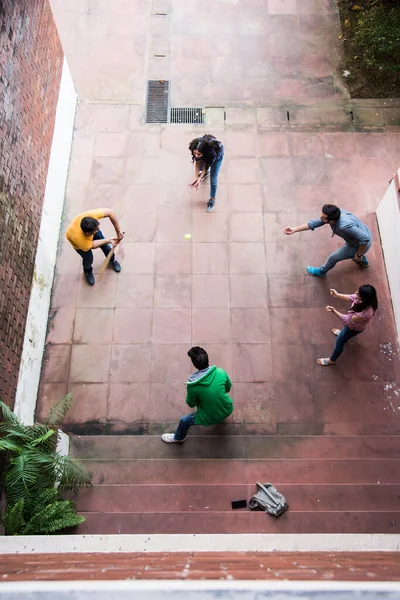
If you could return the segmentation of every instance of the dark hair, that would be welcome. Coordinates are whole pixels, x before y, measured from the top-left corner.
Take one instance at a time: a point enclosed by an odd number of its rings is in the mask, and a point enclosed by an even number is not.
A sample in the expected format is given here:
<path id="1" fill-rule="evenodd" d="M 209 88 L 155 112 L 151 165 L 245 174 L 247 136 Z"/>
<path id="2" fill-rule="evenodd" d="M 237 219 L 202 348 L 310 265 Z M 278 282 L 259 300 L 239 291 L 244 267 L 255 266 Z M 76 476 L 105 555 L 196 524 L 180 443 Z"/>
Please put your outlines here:
<path id="1" fill-rule="evenodd" d="M 326 204 L 322 206 L 322 213 L 323 213 L 327 216 L 329 221 L 335 221 L 339 219 L 341 214 L 340 207 L 339 209 L 336 205 Z"/>
<path id="2" fill-rule="evenodd" d="M 368 284 L 360 285 L 358 292 L 362 301 L 357 303 L 353 306 L 352 310 L 357 313 L 363 311 L 369 307 L 373 307 L 374 313 L 378 307 L 378 302 L 376 290 L 373 286 Z"/>
<path id="3" fill-rule="evenodd" d="M 80 225 L 82 230 L 85 234 L 91 234 L 96 230 L 99 225 L 99 221 L 91 217 L 84 217 L 81 221 Z"/>
<path id="4" fill-rule="evenodd" d="M 192 140 L 189 145 L 189 149 L 192 154 L 192 162 L 194 162 L 194 150 L 198 151 L 202 154 L 202 158 L 207 165 L 212 165 L 215 160 L 217 159 L 220 152 L 220 147 L 215 137 L 210 134 L 206 134 L 203 136 Z"/>
<path id="5" fill-rule="evenodd" d="M 190 357 L 193 364 L 196 369 L 201 370 L 205 369 L 209 367 L 209 360 L 207 352 L 202 348 L 197 346 L 191 348 L 188 352 L 188 356 Z"/>

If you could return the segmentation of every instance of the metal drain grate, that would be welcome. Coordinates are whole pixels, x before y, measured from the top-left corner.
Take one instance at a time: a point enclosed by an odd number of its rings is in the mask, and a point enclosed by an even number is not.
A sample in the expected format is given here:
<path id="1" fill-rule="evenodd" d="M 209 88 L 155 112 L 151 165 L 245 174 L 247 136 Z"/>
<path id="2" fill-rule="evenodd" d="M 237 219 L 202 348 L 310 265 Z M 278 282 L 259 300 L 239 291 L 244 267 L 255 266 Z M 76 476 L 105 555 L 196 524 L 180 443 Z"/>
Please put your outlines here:
<path id="1" fill-rule="evenodd" d="M 147 94 L 146 117 L 146 123 L 168 123 L 169 92 L 169 81 L 159 80 L 149 80 L 148 83 Z"/>
<path id="2" fill-rule="evenodd" d="M 205 112 L 203 108 L 170 108 L 170 123 L 193 124 L 204 124 Z"/>

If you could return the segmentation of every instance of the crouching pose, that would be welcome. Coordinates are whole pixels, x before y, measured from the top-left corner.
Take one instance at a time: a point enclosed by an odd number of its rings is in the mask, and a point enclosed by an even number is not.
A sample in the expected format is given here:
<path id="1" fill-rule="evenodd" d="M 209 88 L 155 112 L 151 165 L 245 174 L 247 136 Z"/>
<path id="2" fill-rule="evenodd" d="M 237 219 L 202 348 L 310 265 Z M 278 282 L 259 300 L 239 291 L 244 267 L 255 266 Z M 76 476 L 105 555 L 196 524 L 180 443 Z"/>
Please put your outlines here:
<path id="1" fill-rule="evenodd" d="M 100 247 L 105 256 L 123 239 L 124 234 L 121 230 L 116 214 L 111 208 L 101 208 L 87 211 L 76 216 L 70 224 L 66 232 L 66 237 L 76 251 L 82 258 L 82 264 L 85 277 L 88 284 L 93 286 L 95 283 L 92 266 L 93 262 L 93 253 L 91 251 Z M 108 217 L 114 227 L 116 233 L 116 237 L 105 238 L 100 229 L 100 225 L 99 220 Z M 111 266 L 117 274 L 121 271 L 121 267 L 114 254 L 110 261 Z"/>
<path id="2" fill-rule="evenodd" d="M 202 347 L 193 347 L 187 352 L 196 370 L 188 379 L 186 383 L 187 393 L 186 403 L 192 408 L 197 407 L 196 411 L 181 417 L 175 433 L 166 433 L 161 436 L 163 441 L 167 443 L 180 443 L 184 441 L 190 427 L 194 425 L 212 425 L 220 423 L 233 412 L 233 402 L 228 394 L 232 386 L 230 379 L 225 371 L 215 366 L 210 366 L 207 352 Z"/>
<path id="3" fill-rule="evenodd" d="M 321 267 L 309 266 L 305 267 L 308 274 L 318 277 L 324 278 L 331 269 L 339 262 L 347 259 L 351 259 L 361 267 L 366 268 L 369 264 L 366 254 L 371 247 L 372 239 L 372 234 L 368 227 L 354 215 L 348 211 L 341 209 L 334 205 L 327 204 L 322 207 L 320 218 L 311 220 L 304 224 L 296 227 L 287 227 L 282 231 L 287 235 L 292 235 L 298 232 L 316 229 L 329 223 L 332 233 L 332 237 L 336 235 L 342 238 L 346 242 L 343 246 L 330 254 L 325 262 Z"/>
<path id="4" fill-rule="evenodd" d="M 335 314 L 342 322 L 344 326 L 342 330 L 336 329 L 332 329 L 332 333 L 336 336 L 336 343 L 332 355 L 328 358 L 320 358 L 316 361 L 322 366 L 334 365 L 342 353 L 345 345 L 350 339 L 358 335 L 367 328 L 373 318 L 378 306 L 377 294 L 375 288 L 370 285 L 366 284 L 359 287 L 358 291 L 353 294 L 340 294 L 334 289 L 330 290 L 331 295 L 339 299 L 346 300 L 352 303 L 350 310 L 345 314 L 341 313 L 331 306 L 327 306 L 326 310 Z"/>
<path id="5" fill-rule="evenodd" d="M 224 148 L 223 144 L 210 134 L 206 134 L 202 137 L 193 139 L 189 145 L 189 149 L 192 155 L 192 161 L 195 165 L 195 178 L 189 185 L 192 189 L 197 190 L 200 182 L 204 181 L 210 175 L 210 197 L 207 203 L 206 211 L 210 212 L 215 208 L 216 195 L 218 184 L 218 176 L 224 157 Z"/>

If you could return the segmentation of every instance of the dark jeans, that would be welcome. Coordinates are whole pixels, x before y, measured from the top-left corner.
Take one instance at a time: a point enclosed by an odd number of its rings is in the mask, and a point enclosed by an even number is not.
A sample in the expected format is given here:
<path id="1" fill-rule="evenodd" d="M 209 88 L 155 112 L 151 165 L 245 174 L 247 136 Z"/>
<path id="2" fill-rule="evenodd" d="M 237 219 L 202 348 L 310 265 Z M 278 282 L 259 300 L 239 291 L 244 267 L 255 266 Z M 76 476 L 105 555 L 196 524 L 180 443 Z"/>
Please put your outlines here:
<path id="1" fill-rule="evenodd" d="M 223 152 L 220 157 L 211 165 L 210 170 L 210 198 L 216 198 L 217 189 L 218 183 L 218 176 L 224 156 Z M 200 170 L 204 169 L 204 161 L 201 161 L 200 166 Z"/>
<path id="2" fill-rule="evenodd" d="M 93 258 L 93 254 L 92 250 L 87 251 L 79 250 L 75 250 L 82 258 L 83 269 L 85 273 L 91 273 L 93 269 L 92 270 Z M 105 244 L 105 245 L 99 246 L 106 257 L 112 248 L 111 244 Z M 99 229 L 93 237 L 93 240 L 105 239 L 101 231 Z M 110 262 L 115 262 L 115 253 L 111 258 Z"/>
<path id="3" fill-rule="evenodd" d="M 222 154 L 219 159 L 214 162 L 211 166 L 210 177 L 210 198 L 216 198 L 217 187 L 218 181 L 218 175 L 223 161 L 224 155 L 225 154 Z"/>
<path id="4" fill-rule="evenodd" d="M 184 440 L 191 426 L 195 425 L 195 417 L 196 413 L 194 412 L 181 417 L 177 428 L 174 437 L 177 440 Z"/>
<path id="5" fill-rule="evenodd" d="M 346 325 L 345 325 L 336 338 L 336 342 L 334 350 L 330 358 L 331 361 L 335 362 L 339 358 L 343 351 L 345 344 L 351 339 L 361 333 L 360 331 L 355 331 L 351 329 Z"/>

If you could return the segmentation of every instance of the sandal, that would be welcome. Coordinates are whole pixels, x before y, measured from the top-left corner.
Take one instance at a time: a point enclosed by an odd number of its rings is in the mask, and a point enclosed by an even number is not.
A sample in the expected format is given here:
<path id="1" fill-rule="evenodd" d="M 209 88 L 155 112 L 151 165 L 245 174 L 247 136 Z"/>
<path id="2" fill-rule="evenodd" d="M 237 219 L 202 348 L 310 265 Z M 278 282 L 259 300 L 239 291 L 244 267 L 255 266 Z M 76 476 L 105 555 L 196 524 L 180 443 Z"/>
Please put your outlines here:
<path id="1" fill-rule="evenodd" d="M 331 330 L 334 335 L 337 336 L 339 335 L 341 330 L 334 328 Z"/>

